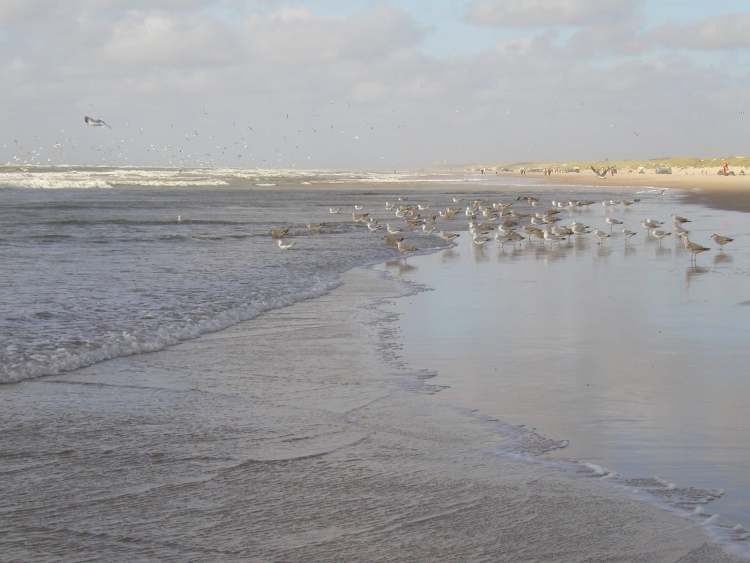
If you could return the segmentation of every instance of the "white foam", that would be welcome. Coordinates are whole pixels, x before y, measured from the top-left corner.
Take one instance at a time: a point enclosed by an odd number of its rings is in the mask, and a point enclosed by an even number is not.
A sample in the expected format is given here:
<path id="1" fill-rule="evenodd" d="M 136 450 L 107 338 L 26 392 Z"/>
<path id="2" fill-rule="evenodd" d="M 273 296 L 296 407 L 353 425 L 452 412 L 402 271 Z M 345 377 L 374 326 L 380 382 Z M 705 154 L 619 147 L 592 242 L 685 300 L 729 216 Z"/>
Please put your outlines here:
<path id="1" fill-rule="evenodd" d="M 160 350 L 186 340 L 193 339 L 207 333 L 217 332 L 241 322 L 249 320 L 265 312 L 290 305 L 296 302 L 324 295 L 339 285 L 339 281 L 333 281 L 305 292 L 283 296 L 271 301 L 256 304 L 223 312 L 211 318 L 197 319 L 191 322 L 166 324 L 158 329 L 155 334 L 136 334 L 125 331 L 110 336 L 107 341 L 99 342 L 83 350 L 59 348 L 50 353 L 27 356 L 21 361 L 0 363 L 0 383 L 11 383 L 49 375 L 53 375 L 91 365 L 110 359 Z"/>

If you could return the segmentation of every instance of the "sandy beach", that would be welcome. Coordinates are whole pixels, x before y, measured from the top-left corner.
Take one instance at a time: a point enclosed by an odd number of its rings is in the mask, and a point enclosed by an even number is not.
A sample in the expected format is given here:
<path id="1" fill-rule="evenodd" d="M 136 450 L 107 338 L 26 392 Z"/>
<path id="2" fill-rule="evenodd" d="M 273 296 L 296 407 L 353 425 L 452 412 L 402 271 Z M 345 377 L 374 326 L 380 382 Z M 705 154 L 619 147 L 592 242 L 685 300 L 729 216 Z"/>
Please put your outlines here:
<path id="1" fill-rule="evenodd" d="M 500 175 L 515 178 L 527 178 L 554 185 L 578 185 L 595 186 L 599 188 L 638 186 L 645 188 L 668 188 L 682 191 L 687 201 L 698 203 L 719 209 L 750 211 L 750 176 L 718 176 L 714 169 L 697 170 L 688 173 L 658 174 L 651 172 L 643 174 L 618 171 L 617 175 L 600 178 L 587 169 L 579 173 L 561 173 L 548 176 L 538 173 L 516 174 L 504 173 Z"/>

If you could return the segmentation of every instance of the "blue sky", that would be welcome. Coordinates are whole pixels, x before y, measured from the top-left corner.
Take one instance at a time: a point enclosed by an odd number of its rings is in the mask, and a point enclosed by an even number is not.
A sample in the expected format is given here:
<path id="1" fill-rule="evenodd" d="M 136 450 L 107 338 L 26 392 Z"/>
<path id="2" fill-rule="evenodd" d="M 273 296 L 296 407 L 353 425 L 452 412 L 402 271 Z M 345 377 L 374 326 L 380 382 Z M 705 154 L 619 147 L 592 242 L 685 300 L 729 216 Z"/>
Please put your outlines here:
<path id="1" fill-rule="evenodd" d="M 83 162 L 302 167 L 398 167 L 467 162 L 503 162 L 533 159 L 616 158 L 686 154 L 713 155 L 745 153 L 750 57 L 750 3 L 736 0 L 467 0 L 455 1 L 307 0 L 78 0 L 64 4 L 42 0 L 4 0 L 0 5 L 0 74 L 4 86 L 0 92 L 0 162 Z M 85 113 L 103 118 L 113 125 L 112 130 L 90 130 L 81 124 Z"/>

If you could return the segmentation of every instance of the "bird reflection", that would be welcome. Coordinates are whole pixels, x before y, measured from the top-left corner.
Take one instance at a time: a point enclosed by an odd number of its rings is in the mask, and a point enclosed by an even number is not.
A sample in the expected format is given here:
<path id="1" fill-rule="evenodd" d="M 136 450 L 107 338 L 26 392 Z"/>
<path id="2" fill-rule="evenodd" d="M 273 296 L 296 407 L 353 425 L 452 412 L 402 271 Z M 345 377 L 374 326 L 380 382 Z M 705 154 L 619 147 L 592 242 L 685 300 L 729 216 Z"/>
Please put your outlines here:
<path id="1" fill-rule="evenodd" d="M 488 262 L 488 256 L 485 251 L 484 246 L 479 246 L 473 245 L 473 253 L 474 259 L 476 263 L 484 262 Z"/>
<path id="2" fill-rule="evenodd" d="M 733 262 L 733 257 L 725 252 L 719 252 L 714 256 L 713 261 L 714 264 L 727 264 Z"/>
<path id="3" fill-rule="evenodd" d="M 687 268 L 685 275 L 686 284 L 688 288 L 692 280 L 696 277 L 709 272 L 709 269 L 707 268 L 694 265 Z"/>
<path id="4" fill-rule="evenodd" d="M 441 254 L 441 261 L 446 262 L 454 261 L 460 257 L 460 255 L 454 248 L 450 248 L 445 250 Z"/>
<path id="5" fill-rule="evenodd" d="M 403 274 L 409 272 L 417 270 L 417 267 L 412 265 L 408 263 L 406 259 L 399 260 L 390 260 L 385 263 L 385 266 L 390 269 L 396 270 L 399 274 Z"/>

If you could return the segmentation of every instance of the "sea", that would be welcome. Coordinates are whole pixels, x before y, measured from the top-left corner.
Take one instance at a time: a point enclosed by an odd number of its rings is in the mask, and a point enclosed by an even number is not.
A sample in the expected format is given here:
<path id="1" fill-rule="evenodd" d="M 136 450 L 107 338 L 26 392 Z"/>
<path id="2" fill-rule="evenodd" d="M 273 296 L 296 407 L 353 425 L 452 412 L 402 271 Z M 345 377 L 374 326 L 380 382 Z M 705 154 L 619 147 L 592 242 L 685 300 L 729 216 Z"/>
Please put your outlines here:
<path id="1" fill-rule="evenodd" d="M 456 499 L 426 487 L 428 482 L 457 485 L 464 457 L 477 479 L 500 479 L 488 459 L 525 485 L 517 508 L 547 514 L 551 544 L 538 543 L 554 561 L 614 556 L 581 548 L 568 524 L 585 521 L 594 531 L 610 497 L 622 511 L 622 529 L 640 517 L 651 535 L 660 511 L 685 523 L 660 522 L 662 548 L 680 549 L 681 534 L 692 526 L 737 555 L 746 557 L 750 517 L 748 419 L 741 414 L 750 386 L 743 367 L 747 362 L 750 216 L 683 203 L 680 193 L 662 189 L 543 184 L 539 180 L 449 171 L 391 172 L 83 167 L 0 168 L 0 444 L 0 471 L 8 486 L 1 512 L 12 520 L 1 543 L 16 560 L 82 559 L 101 553 L 111 559 L 309 559 L 433 558 L 446 551 L 424 551 L 433 533 L 457 533 L 435 525 L 436 514 L 412 514 L 399 524 L 390 514 L 431 498 L 446 523 L 457 510 L 480 517 L 488 507 L 467 488 Z M 589 199 L 595 203 L 562 215 L 610 231 L 603 218 L 616 215 L 640 234 L 628 243 L 614 229 L 610 240 L 473 245 L 462 209 L 471 200 L 505 202 L 526 213 L 536 210 L 518 196 L 534 196 L 545 202 Z M 360 212 L 403 229 L 386 204 L 420 203 L 427 215 L 449 206 L 461 208 L 458 218 L 437 226 L 461 234 L 457 244 L 418 230 L 403 233 L 417 251 L 402 255 L 352 215 Z M 689 215 L 703 244 L 714 229 L 736 236 L 732 246 L 699 256 L 695 264 L 673 237 L 658 242 L 645 236 L 639 220 L 654 216 L 668 223 L 675 212 Z M 282 500 L 298 483 L 327 487 L 313 472 L 335 470 L 351 481 L 299 506 Z M 384 471 L 394 479 L 405 466 L 412 468 L 401 495 L 380 483 L 352 498 L 341 492 Z M 571 521 L 554 529 L 556 494 L 533 489 L 546 478 L 565 481 Z M 497 537 L 462 554 L 482 559 L 501 547 L 521 558 L 527 546 Z M 356 518 L 333 500 L 339 494 L 342 502 L 369 505 L 377 524 Z M 387 530 L 423 551 L 394 550 Z M 289 229 L 282 239 L 294 247 L 281 251 L 270 230 Z M 511 484 L 492 483 L 499 500 Z M 282 472 L 292 461 L 306 466 L 289 474 Z M 387 551 L 361 551 L 367 541 Z M 508 518 L 521 530 L 531 520 Z M 466 516 L 462 538 L 476 523 Z M 423 447 L 435 458 L 416 460 Z"/>

